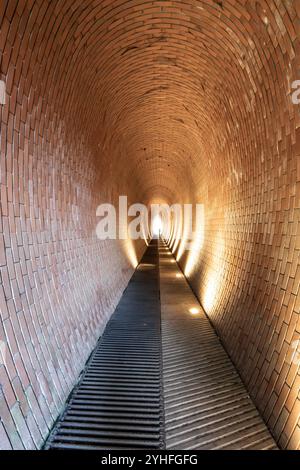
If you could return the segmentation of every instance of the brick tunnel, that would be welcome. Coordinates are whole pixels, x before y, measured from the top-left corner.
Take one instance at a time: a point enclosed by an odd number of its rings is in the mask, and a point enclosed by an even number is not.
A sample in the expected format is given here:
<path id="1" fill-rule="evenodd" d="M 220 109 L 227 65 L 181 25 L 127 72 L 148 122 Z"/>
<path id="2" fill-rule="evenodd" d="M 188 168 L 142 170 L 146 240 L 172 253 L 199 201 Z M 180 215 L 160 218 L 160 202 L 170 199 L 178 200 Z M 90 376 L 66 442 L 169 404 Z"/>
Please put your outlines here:
<path id="1" fill-rule="evenodd" d="M 300 0 L 2 0 L 0 6 L 1 153 L 0 170 L 0 449 L 81 448 L 141 448 L 221 449 L 300 449 L 300 291 L 300 108 L 296 85 L 300 86 Z M 102 202 L 118 207 L 120 195 L 127 195 L 128 204 L 202 204 L 203 219 L 192 244 L 184 235 L 177 239 L 174 225 L 168 237 L 131 239 L 125 223 L 122 238 L 102 240 L 97 237 L 97 209 Z M 116 368 L 121 384 L 106 371 Z M 128 376 L 128 363 L 138 377 Z"/>

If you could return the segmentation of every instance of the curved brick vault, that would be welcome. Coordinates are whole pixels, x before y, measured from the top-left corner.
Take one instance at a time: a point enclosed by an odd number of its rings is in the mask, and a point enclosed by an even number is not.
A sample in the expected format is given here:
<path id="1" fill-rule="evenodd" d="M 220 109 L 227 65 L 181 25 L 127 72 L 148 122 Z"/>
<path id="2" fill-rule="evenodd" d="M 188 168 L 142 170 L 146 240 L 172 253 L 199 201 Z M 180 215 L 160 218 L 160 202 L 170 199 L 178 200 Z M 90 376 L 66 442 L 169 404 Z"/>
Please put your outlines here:
<path id="1" fill-rule="evenodd" d="M 41 445 L 123 290 L 145 246 L 143 242 L 101 242 L 95 237 L 96 207 L 100 202 L 115 202 L 119 194 L 128 194 L 130 201 L 201 202 L 205 208 L 205 227 L 202 241 L 189 252 L 173 245 L 181 265 L 224 343 L 264 418 L 281 446 L 295 449 L 300 447 L 299 364 L 293 360 L 293 346 L 300 336 L 299 252 L 300 248 L 300 113 L 291 100 L 291 82 L 300 77 L 300 2 L 296 0 L 172 0 L 168 1 L 124 0 L 2 0 L 0 6 L 0 29 L 1 78 L 6 84 L 6 104 L 0 107 L 1 118 L 0 339 L 6 346 L 6 362 L 0 366 L 0 448 L 33 448 Z"/>

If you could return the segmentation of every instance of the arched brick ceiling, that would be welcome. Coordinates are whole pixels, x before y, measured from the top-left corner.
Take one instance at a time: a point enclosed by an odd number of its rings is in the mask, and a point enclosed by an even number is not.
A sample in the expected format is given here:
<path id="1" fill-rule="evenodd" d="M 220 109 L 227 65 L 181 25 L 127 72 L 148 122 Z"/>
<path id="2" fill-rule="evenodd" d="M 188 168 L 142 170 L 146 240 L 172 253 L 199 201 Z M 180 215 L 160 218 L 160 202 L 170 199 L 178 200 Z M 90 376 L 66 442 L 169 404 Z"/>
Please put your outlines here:
<path id="1" fill-rule="evenodd" d="M 0 302 L 2 317 L 0 336 L 10 344 L 10 370 L 0 367 L 7 421 L 0 422 L 0 438 L 7 434 L 14 448 L 39 446 L 60 409 L 87 356 L 126 284 L 144 246 L 138 243 L 102 243 L 95 239 L 96 207 L 100 202 L 116 202 L 119 194 L 127 194 L 131 202 L 201 202 L 205 209 L 205 228 L 192 250 L 186 252 L 184 243 L 172 245 L 184 270 L 231 355 L 262 414 L 282 447 L 299 448 L 300 431 L 299 366 L 292 362 L 292 345 L 300 336 L 299 280 L 300 112 L 291 99 L 291 83 L 300 77 L 300 0 L 170 0 L 166 1 L 124 0 L 2 0 L 0 4 L 0 78 L 6 82 L 6 105 L 1 107 L 1 147 Z M 10 418 L 19 402 L 27 409 L 19 430 L 14 429 Z"/>
<path id="2" fill-rule="evenodd" d="M 104 128 L 122 142 L 133 164 L 135 174 L 144 187 L 160 186 L 178 190 L 177 199 L 181 197 L 194 182 L 193 171 L 195 167 L 202 167 L 217 153 L 223 142 L 234 141 L 238 147 L 237 164 L 244 160 L 249 134 L 254 141 L 266 117 L 278 114 L 279 120 L 284 118 L 280 112 L 281 100 L 285 97 L 292 77 L 291 62 L 297 54 L 291 43 L 297 38 L 293 22 L 296 13 L 292 2 L 279 5 L 274 2 L 242 1 L 223 1 L 131 2 L 86 2 L 69 17 L 69 34 L 64 30 L 67 45 L 69 36 L 76 39 L 71 53 L 76 54 L 80 62 L 81 90 L 87 87 L 87 101 L 96 134 Z M 273 85 L 281 79 L 281 87 Z"/>
<path id="3" fill-rule="evenodd" d="M 276 114 L 284 127 L 284 116 L 280 111 L 282 100 L 288 92 L 291 80 L 297 74 L 290 67 L 296 56 L 295 43 L 296 36 L 295 23 L 297 2 L 251 1 L 226 0 L 222 1 L 116 1 L 94 2 L 20 2 L 17 10 L 22 19 L 20 26 L 29 34 L 19 42 L 20 54 L 25 60 L 22 70 L 15 71 L 9 54 L 4 55 L 2 66 L 3 74 L 8 67 L 9 89 L 17 75 L 28 70 L 25 83 L 21 82 L 34 114 L 41 110 L 46 113 L 45 122 L 53 109 L 60 119 L 85 134 L 90 147 L 98 146 L 98 155 L 110 144 L 123 148 L 126 161 L 132 169 L 131 177 L 136 177 L 144 189 L 149 187 L 148 199 L 154 187 L 172 194 L 172 198 L 179 199 L 196 186 L 203 167 L 231 140 L 237 148 L 235 162 L 242 165 L 249 145 L 259 138 L 261 146 L 268 146 L 269 134 L 261 143 L 261 131 L 266 125 L 266 119 Z M 30 22 L 25 25 L 26 11 L 32 8 Z M 230 169 L 228 160 L 224 165 L 224 175 Z M 35 91 L 29 93 L 29 87 L 33 82 Z M 193 171 L 198 165 L 200 170 L 196 176 Z M 288 112 L 293 115 L 291 103 Z M 18 97 L 23 90 L 18 89 Z"/>

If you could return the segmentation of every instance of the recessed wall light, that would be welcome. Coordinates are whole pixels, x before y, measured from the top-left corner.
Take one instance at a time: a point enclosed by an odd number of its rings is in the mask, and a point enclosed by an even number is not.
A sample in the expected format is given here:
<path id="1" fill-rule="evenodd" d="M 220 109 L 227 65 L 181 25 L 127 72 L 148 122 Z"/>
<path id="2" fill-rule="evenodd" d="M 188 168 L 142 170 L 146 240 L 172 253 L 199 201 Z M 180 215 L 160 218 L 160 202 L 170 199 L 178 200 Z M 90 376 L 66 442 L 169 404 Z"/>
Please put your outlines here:
<path id="1" fill-rule="evenodd" d="M 192 315 L 196 315 L 200 313 L 200 310 L 199 309 L 194 307 L 194 308 L 189 309 L 189 311 Z"/>

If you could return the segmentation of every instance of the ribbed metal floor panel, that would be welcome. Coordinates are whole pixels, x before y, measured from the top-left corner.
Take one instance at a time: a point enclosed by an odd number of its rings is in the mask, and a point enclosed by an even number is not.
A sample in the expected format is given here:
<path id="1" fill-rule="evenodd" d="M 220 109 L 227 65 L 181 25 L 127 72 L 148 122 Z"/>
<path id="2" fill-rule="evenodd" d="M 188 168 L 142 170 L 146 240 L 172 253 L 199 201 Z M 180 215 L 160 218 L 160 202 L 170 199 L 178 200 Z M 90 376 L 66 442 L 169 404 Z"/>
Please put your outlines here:
<path id="1" fill-rule="evenodd" d="M 132 449 L 155 450 L 164 449 L 183 450 L 252 449 L 264 450 L 277 448 L 271 435 L 256 409 L 232 363 L 168 248 L 160 241 L 158 254 L 158 243 L 153 241 L 143 257 L 86 368 L 78 385 L 74 390 L 64 412 L 46 442 L 45 449 L 119 450 Z M 189 308 L 197 308 L 200 312 L 192 316 Z"/>
<path id="2" fill-rule="evenodd" d="M 121 300 L 94 352 L 78 385 L 74 390 L 63 415 L 55 427 L 46 444 L 45 449 L 93 449 L 102 450 L 125 449 L 160 449 L 164 447 L 163 424 L 162 373 L 158 257 L 157 241 L 152 241 L 123 295 Z"/>
<path id="3" fill-rule="evenodd" d="M 276 444 L 250 398 L 241 380 L 197 300 L 166 245 L 160 243 L 160 273 L 164 384 L 166 448 L 178 450 L 257 449 L 261 450 L 276 449 Z M 190 312 L 190 308 L 197 308 L 200 313 L 193 316 Z"/>

